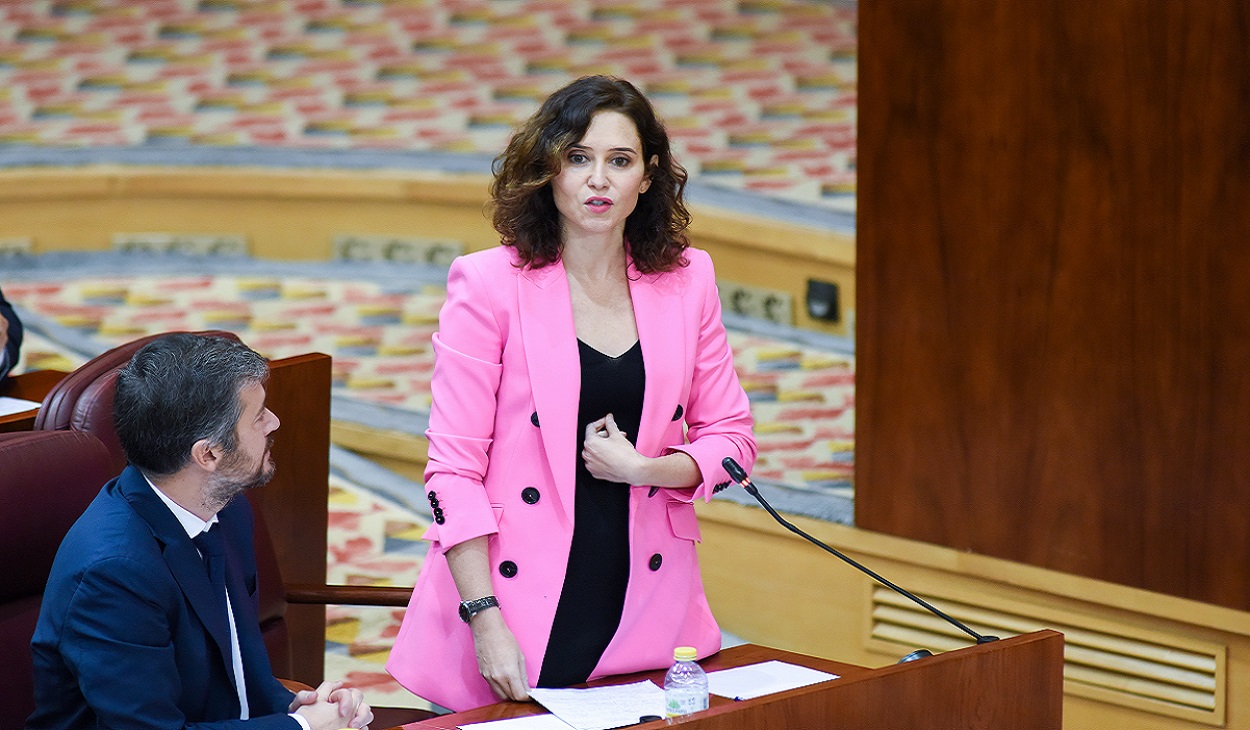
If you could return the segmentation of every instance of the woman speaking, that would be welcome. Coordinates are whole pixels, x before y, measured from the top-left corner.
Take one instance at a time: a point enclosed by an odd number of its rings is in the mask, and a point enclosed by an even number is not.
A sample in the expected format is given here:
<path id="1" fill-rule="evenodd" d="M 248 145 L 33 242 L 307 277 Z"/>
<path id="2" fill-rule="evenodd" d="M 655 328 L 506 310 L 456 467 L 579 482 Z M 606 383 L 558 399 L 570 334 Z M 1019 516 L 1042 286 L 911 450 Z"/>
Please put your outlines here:
<path id="1" fill-rule="evenodd" d="M 600 75 L 581 79 L 552 94 L 517 132 L 495 164 L 493 221 L 504 245 L 458 258 L 451 266 L 435 349 L 426 487 L 435 522 L 425 537 L 432 543 L 386 668 L 414 694 L 457 711 L 504 699 L 527 700 L 529 687 L 562 687 L 600 676 L 668 667 L 675 645 L 695 646 L 701 658 L 720 649 L 720 633 L 703 591 L 695 549 L 700 536 L 693 503 L 728 482 L 719 462 L 729 455 L 749 469 L 756 453 L 748 402 L 734 371 L 709 256 L 687 245 L 688 213 L 681 199 L 687 174 L 672 158 L 667 134 L 647 99 L 627 81 Z"/>

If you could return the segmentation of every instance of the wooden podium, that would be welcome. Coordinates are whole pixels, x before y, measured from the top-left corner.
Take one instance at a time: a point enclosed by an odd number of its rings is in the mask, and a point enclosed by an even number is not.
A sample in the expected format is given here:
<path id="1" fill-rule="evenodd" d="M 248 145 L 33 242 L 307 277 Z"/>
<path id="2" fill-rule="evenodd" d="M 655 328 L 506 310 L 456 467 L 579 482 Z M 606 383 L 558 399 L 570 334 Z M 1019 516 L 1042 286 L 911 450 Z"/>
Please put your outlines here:
<path id="1" fill-rule="evenodd" d="M 873 669 L 752 645 L 729 648 L 700 662 L 707 672 L 776 659 L 840 675 L 839 679 L 744 701 L 733 701 L 712 695 L 709 710 L 682 717 L 628 726 L 640 730 L 656 730 L 678 724 L 693 730 L 887 730 L 898 728 L 916 730 L 1061 730 L 1063 683 L 1063 636 L 1056 631 L 1044 630 L 977 646 L 971 646 L 913 662 Z M 459 725 L 538 714 L 545 710 L 535 703 L 501 703 L 403 726 L 403 730 L 455 730 Z M 662 683 L 664 670 L 592 681 L 590 687 L 649 679 Z"/>

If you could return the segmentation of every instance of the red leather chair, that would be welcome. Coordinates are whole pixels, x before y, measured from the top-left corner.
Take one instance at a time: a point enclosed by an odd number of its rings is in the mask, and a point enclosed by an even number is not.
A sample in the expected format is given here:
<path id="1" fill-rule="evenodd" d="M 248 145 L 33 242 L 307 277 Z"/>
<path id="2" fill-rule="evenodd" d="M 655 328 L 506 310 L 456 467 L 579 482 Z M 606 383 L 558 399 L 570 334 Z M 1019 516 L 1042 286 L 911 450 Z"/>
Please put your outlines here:
<path id="1" fill-rule="evenodd" d="M 411 588 L 363 586 L 287 585 L 282 580 L 278 558 L 261 510 L 254 508 L 255 522 L 254 546 L 258 563 L 261 628 L 275 674 L 280 677 L 291 677 L 291 641 L 324 641 L 326 636 L 290 636 L 284 616 L 288 603 L 406 607 L 411 594 Z M 107 449 L 112 468 L 109 478 L 120 472 L 127 463 L 113 426 L 112 409 L 117 377 L 120 370 L 144 344 L 166 333 L 160 333 L 120 345 L 92 359 L 61 380 L 46 396 L 35 421 L 35 430 L 82 431 L 94 435 Z M 387 728 L 434 716 L 432 712 L 403 708 L 375 708 L 374 728 Z M 222 331 L 197 332 L 240 340 L 232 333 Z"/>
<path id="2" fill-rule="evenodd" d="M 88 361 L 62 379 L 45 397 L 35 419 L 34 430 L 72 430 L 92 433 L 103 442 L 112 456 L 116 472 L 120 472 L 127 463 L 112 423 L 112 407 L 118 373 L 136 352 L 149 342 L 163 335 L 163 333 L 144 337 L 115 347 Z M 224 331 L 206 331 L 197 334 L 220 336 L 239 341 L 237 335 Z"/>
<path id="3" fill-rule="evenodd" d="M 34 708 L 33 673 L 30 645 L 51 565 L 64 535 L 115 472 L 108 449 L 91 434 L 80 432 L 34 432 L 0 433 L 0 555 L 5 556 L 0 592 L 0 686 L 5 687 L 6 702 L 0 703 L 0 728 L 21 728 Z"/>
<path id="4" fill-rule="evenodd" d="M 117 378 L 120 370 L 140 348 L 161 334 L 141 338 L 118 346 L 94 358 L 66 376 L 45 397 L 35 420 L 34 430 L 73 431 L 91 433 L 106 447 L 112 466 L 112 477 L 119 473 L 128 464 L 113 426 L 112 409 Z M 256 526 L 254 543 L 260 572 L 260 623 L 275 673 L 279 676 L 291 676 L 290 640 L 284 618 L 287 602 L 277 559 L 261 510 L 254 510 Z M 200 334 L 221 336 L 238 341 L 237 335 L 223 331 L 209 331 Z"/>

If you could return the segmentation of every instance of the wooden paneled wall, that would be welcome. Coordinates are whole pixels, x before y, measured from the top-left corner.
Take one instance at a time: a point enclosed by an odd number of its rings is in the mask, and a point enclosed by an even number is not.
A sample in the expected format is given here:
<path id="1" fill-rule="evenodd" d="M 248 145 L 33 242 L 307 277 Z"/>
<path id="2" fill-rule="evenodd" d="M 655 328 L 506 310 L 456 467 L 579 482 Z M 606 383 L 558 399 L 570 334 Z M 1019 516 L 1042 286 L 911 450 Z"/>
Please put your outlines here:
<path id="1" fill-rule="evenodd" d="M 860 97 L 856 522 L 859 527 L 1250 611 L 1250 509 L 1250 250 L 1250 5 L 1240 0 L 907 0 L 862 0 L 860 7 Z"/>

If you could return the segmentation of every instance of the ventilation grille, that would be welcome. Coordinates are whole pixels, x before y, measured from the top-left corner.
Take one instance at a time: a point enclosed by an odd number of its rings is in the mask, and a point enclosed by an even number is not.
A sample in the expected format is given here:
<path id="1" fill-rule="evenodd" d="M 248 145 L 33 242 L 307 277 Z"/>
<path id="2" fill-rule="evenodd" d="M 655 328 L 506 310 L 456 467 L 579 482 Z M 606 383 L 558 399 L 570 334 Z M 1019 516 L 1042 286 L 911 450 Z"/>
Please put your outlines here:
<path id="1" fill-rule="evenodd" d="M 1007 612 L 921 595 L 926 600 L 979 633 L 1004 637 L 1049 628 L 1065 634 L 1065 692 L 1153 713 L 1218 725 L 1224 725 L 1225 667 L 1226 647 L 1162 634 L 1146 637 L 1136 628 L 1120 633 L 1081 626 L 1068 615 L 1067 620 L 1051 621 L 1036 615 L 1026 615 L 1021 611 Z M 969 646 L 970 637 L 902 596 L 878 585 L 872 589 L 871 639 L 888 642 L 905 651 L 921 648 L 943 651 Z M 1139 637 L 1127 636 L 1130 631 Z"/>

